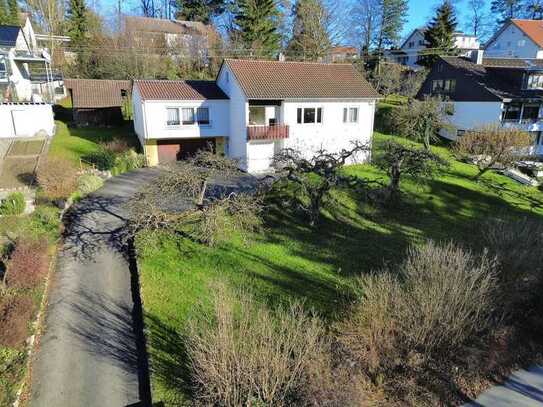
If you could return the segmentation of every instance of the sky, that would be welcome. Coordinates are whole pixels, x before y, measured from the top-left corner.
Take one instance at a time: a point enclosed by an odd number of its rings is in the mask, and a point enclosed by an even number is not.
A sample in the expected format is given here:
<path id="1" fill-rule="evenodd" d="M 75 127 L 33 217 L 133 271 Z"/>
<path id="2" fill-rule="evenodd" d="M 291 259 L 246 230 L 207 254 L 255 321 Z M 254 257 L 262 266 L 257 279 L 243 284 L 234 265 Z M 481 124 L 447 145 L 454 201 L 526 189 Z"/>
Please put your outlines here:
<path id="1" fill-rule="evenodd" d="M 412 30 L 426 24 L 431 18 L 434 15 L 436 7 L 442 2 L 438 0 L 409 0 L 409 12 L 408 19 L 404 27 L 403 33 L 403 37 L 407 36 Z M 457 14 L 458 25 L 457 28 L 460 31 L 464 31 L 470 35 L 469 29 L 467 29 L 466 25 L 469 21 L 469 14 L 467 11 L 468 0 L 454 1 Z M 486 0 L 486 10 L 489 11 L 491 0 Z"/>

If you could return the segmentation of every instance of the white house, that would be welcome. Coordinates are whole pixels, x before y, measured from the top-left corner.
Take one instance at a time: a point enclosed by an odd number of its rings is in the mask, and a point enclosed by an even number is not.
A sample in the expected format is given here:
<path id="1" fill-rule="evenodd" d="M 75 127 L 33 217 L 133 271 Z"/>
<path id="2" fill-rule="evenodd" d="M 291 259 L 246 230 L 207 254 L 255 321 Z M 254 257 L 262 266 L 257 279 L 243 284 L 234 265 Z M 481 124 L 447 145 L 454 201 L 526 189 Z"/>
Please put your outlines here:
<path id="1" fill-rule="evenodd" d="M 455 129 L 441 132 L 443 136 L 453 140 L 463 135 L 465 131 L 488 124 L 500 123 L 505 127 L 515 127 L 526 131 L 533 135 L 534 143 L 532 153 L 543 155 L 543 59 L 483 58 L 483 51 L 479 50 L 472 58 L 458 57 L 442 57 L 435 63 L 417 95 L 419 99 L 433 95 L 440 95 L 453 104 L 454 114 L 447 118 Z"/>
<path id="2" fill-rule="evenodd" d="M 182 158 L 211 143 L 216 151 L 240 160 L 242 168 L 252 173 L 266 172 L 271 169 L 273 155 L 282 148 L 293 147 L 308 157 L 321 148 L 334 152 L 350 146 L 351 141 L 369 142 L 372 136 L 375 105 L 379 95 L 351 64 L 335 64 L 225 59 L 215 81 L 158 81 L 134 80 L 133 97 L 134 127 L 144 149 L 148 161 L 151 165 Z"/>
<path id="3" fill-rule="evenodd" d="M 10 25 L 0 25 L 0 101 L 17 102 L 36 102 L 40 103 L 44 101 L 50 102 L 54 99 L 55 91 L 54 78 L 51 69 L 51 62 L 48 53 L 42 49 L 38 48 L 35 35 L 29 19 L 25 17 L 24 24 L 20 26 Z"/>
<path id="4" fill-rule="evenodd" d="M 427 44 L 424 37 L 425 28 L 419 28 L 412 31 L 403 42 L 399 48 L 385 51 L 385 57 L 391 61 L 414 68 L 419 68 L 421 67 L 417 64 L 427 48 Z M 474 50 L 478 50 L 480 47 L 480 43 L 476 36 L 466 34 L 462 32 L 456 32 L 453 34 L 455 46 L 459 52 L 459 54 L 463 56 L 469 56 Z"/>
<path id="5" fill-rule="evenodd" d="M 511 19 L 502 26 L 487 43 L 484 48 L 486 56 L 490 57 L 511 58 L 518 58 L 539 59 L 543 58 L 543 21 L 537 20 Z"/>

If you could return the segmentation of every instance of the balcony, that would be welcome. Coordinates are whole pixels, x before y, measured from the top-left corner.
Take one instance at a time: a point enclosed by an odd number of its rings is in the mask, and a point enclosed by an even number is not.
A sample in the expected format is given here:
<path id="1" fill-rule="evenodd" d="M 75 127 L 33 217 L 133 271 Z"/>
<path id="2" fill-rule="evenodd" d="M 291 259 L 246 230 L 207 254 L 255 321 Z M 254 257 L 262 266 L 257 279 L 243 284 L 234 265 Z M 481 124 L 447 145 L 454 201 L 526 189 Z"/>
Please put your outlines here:
<path id="1" fill-rule="evenodd" d="M 276 140 L 285 139 L 289 137 L 289 126 L 284 124 L 268 125 L 256 125 L 247 127 L 247 140 Z"/>

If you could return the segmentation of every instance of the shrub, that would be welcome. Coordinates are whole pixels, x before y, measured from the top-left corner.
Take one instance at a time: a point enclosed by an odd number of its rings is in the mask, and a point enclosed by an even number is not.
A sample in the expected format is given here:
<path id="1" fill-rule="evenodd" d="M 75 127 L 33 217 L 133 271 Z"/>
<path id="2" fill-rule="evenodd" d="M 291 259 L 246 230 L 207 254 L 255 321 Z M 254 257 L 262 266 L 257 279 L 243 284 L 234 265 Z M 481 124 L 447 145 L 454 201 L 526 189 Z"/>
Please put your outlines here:
<path id="1" fill-rule="evenodd" d="M 35 287 L 46 274 L 48 270 L 48 252 L 47 242 L 43 239 L 25 239 L 21 238 L 16 243 L 8 265 L 6 277 L 8 286 L 20 288 L 30 288 Z"/>
<path id="2" fill-rule="evenodd" d="M 83 196 L 87 195 L 93 192 L 102 187 L 104 183 L 103 179 L 93 174 L 85 174 L 79 177 L 78 184 L 78 189 Z"/>
<path id="3" fill-rule="evenodd" d="M 301 396 L 311 375 L 311 365 L 323 355 L 324 343 L 324 333 L 322 325 L 318 319 L 303 312 L 299 304 L 280 309 L 274 314 L 260 307 L 246 294 L 237 299 L 225 291 L 224 287 L 219 287 L 214 298 L 212 314 L 192 322 L 188 335 L 188 350 L 197 397 L 203 403 L 229 406 L 250 405 L 286 405 Z"/>
<path id="4" fill-rule="evenodd" d="M 112 169 L 112 174 L 116 175 L 136 169 L 141 168 L 145 166 L 145 158 L 143 154 L 138 154 L 132 149 L 121 154 L 116 156 L 114 166 Z"/>
<path id="5" fill-rule="evenodd" d="M 543 244 L 543 222 L 525 217 L 510 220 L 496 219 L 487 222 L 483 228 L 482 239 L 483 243 L 499 261 L 499 280 L 504 298 L 504 304 L 511 306 L 530 299 L 533 295 L 541 295 L 538 291 L 543 283 L 543 266 L 540 255 Z"/>
<path id="6" fill-rule="evenodd" d="M 110 151 L 116 154 L 120 154 L 126 152 L 130 149 L 127 142 L 122 139 L 116 138 L 108 142 L 102 143 L 101 142 L 101 146 L 105 149 Z"/>
<path id="7" fill-rule="evenodd" d="M 63 158 L 57 157 L 49 157 L 40 163 L 37 173 L 38 182 L 41 187 L 48 198 L 54 200 L 67 198 L 76 189 L 78 176 L 76 171 L 71 162 Z"/>
<path id="8" fill-rule="evenodd" d="M 19 215 L 23 214 L 26 207 L 26 203 L 25 198 L 23 193 L 19 192 L 15 192 L 10 194 L 9 194 L 0 206 L 0 215 L 8 216 L 13 215 Z"/>
<path id="9" fill-rule="evenodd" d="M 43 238 L 43 235 L 47 235 L 54 238 L 58 236 L 61 223 L 59 213 L 59 209 L 56 207 L 48 205 L 38 205 L 30 218 L 30 233 L 37 238 Z"/>
<path id="10" fill-rule="evenodd" d="M 0 345 L 15 348 L 21 347 L 28 335 L 28 324 L 32 316 L 33 303 L 32 298 L 28 295 L 7 295 L 0 299 Z"/>
<path id="11" fill-rule="evenodd" d="M 492 326 L 496 291 L 495 265 L 485 254 L 479 259 L 451 243 L 440 246 L 430 242 L 421 247 L 409 249 L 406 260 L 394 269 L 361 278 L 362 301 L 354 308 L 352 315 L 344 325 L 342 339 L 354 355 L 361 359 L 369 372 L 391 367 L 398 355 L 405 355 L 412 351 L 422 350 L 425 356 L 441 351 L 451 352 L 479 333 L 484 332 Z"/>
<path id="12" fill-rule="evenodd" d="M 84 157 L 85 160 L 90 162 L 94 164 L 98 170 L 105 171 L 110 170 L 115 166 L 116 153 L 112 150 L 108 149 L 105 145 L 100 145 L 98 149 L 94 152 L 89 155 Z"/>

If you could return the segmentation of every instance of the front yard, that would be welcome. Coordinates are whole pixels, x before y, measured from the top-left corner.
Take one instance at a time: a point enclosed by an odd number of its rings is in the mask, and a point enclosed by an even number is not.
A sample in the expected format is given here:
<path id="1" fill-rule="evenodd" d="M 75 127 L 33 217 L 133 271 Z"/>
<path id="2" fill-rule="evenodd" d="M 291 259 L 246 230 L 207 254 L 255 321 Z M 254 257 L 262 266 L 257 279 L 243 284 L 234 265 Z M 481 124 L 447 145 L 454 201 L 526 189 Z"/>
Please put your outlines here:
<path id="1" fill-rule="evenodd" d="M 507 178 L 495 173 L 486 174 L 478 184 L 470 178 L 476 173 L 475 167 L 454 160 L 446 148 L 436 146 L 435 151 L 449 158 L 453 164 L 442 175 L 424 185 L 402 180 L 403 203 L 392 210 L 369 205 L 357 192 L 336 192 L 337 202 L 315 229 L 309 228 L 306 221 L 298 217 L 291 211 L 272 208 L 265 220 L 265 228 L 251 238 L 251 243 L 246 245 L 234 235 L 227 244 L 212 248 L 194 243 L 182 237 L 163 234 L 154 245 L 140 235 L 137 245 L 150 358 L 154 401 L 163 401 L 168 405 L 191 404 L 190 383 L 185 374 L 187 361 L 184 352 L 184 336 L 189 319 L 200 309 L 198 305 L 208 307 L 213 283 L 223 280 L 228 285 L 249 291 L 266 307 L 272 310 L 292 300 L 302 301 L 305 309 L 315 309 L 329 327 L 344 317 L 351 298 L 355 294 L 354 277 L 403 260 L 406 248 L 411 244 L 419 244 L 428 239 L 439 241 L 452 240 L 467 247 L 477 248 L 480 244 L 479 227 L 489 219 L 501 215 L 543 218 L 543 194 L 536 189 L 522 186 Z M 357 165 L 346 169 L 352 175 L 376 179 L 386 179 L 386 174 L 369 165 Z M 392 136 L 376 133 L 375 139 L 378 143 Z"/>

